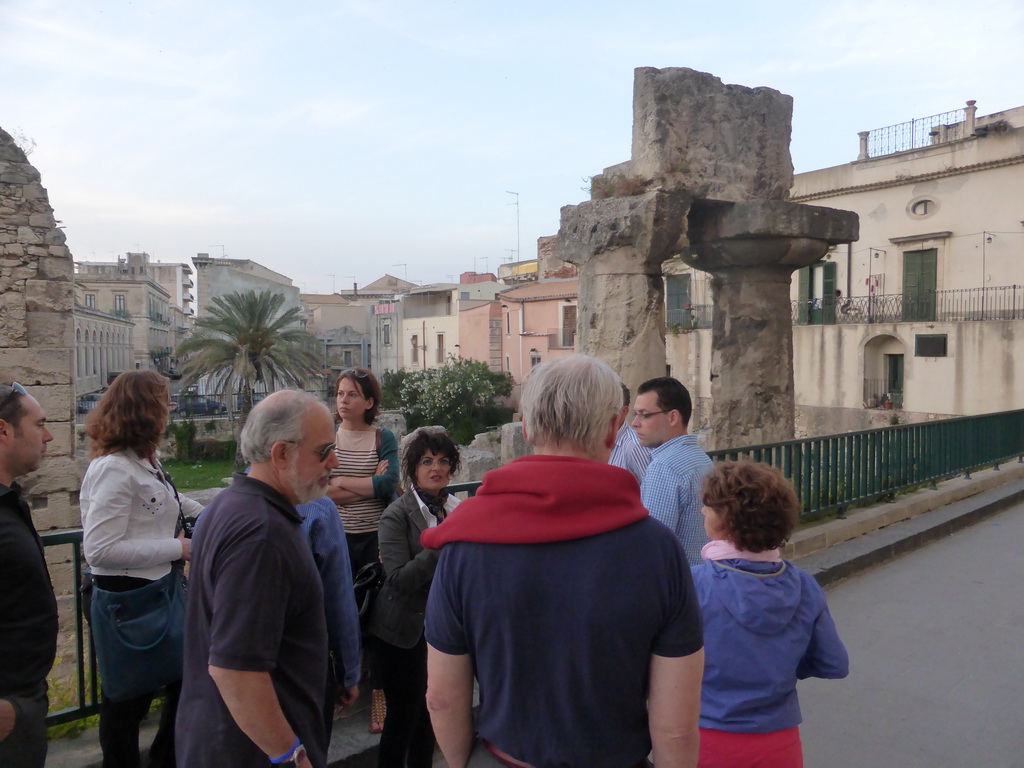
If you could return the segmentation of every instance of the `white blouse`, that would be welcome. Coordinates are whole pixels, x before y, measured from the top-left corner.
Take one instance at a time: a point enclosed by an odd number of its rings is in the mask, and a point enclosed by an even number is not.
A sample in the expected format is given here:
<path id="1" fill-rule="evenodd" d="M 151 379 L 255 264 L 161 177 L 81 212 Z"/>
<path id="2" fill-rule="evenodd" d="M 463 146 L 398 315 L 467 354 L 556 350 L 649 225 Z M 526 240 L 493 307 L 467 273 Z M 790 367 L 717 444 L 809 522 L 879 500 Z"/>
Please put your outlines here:
<path id="1" fill-rule="evenodd" d="M 171 563 L 182 557 L 182 544 L 173 536 L 180 511 L 174 492 L 155 467 L 131 451 L 97 457 L 90 463 L 83 479 L 80 495 L 80 505 L 83 527 L 83 551 L 92 571 L 96 575 L 120 575 L 155 580 L 169 573 Z M 202 504 L 181 496 L 181 502 L 186 518 L 196 517 L 202 509 Z"/>
<path id="2" fill-rule="evenodd" d="M 429 529 L 437 526 L 439 522 L 434 514 L 430 512 L 427 506 L 420 497 L 415 488 L 410 487 Z M 444 505 L 445 513 L 445 518 L 461 501 L 453 494 L 449 494 Z"/>

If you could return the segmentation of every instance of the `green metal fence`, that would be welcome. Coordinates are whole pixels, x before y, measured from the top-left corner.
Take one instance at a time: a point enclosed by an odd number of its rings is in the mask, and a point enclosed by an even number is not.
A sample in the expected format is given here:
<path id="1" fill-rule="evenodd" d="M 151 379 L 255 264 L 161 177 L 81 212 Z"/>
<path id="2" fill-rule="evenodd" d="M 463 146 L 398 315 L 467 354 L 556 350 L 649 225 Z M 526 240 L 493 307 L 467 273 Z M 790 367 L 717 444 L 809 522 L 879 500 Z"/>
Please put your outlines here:
<path id="1" fill-rule="evenodd" d="M 747 457 L 777 466 L 794 484 L 802 501 L 802 519 L 811 519 L 861 503 L 876 501 L 905 489 L 934 484 L 940 480 L 986 467 L 997 466 L 1011 460 L 1024 461 L 1024 410 L 1013 411 L 905 425 L 714 452 L 710 454 L 714 461 L 732 460 Z M 97 713 L 97 673 L 80 593 L 75 592 L 76 694 L 73 706 L 48 714 L 48 726 L 68 722 Z M 81 529 L 42 535 L 44 547 L 72 546 L 73 574 L 80 573 L 83 562 L 81 552 L 82 533 Z M 473 497 L 481 482 L 452 484 L 451 491 Z"/>
<path id="2" fill-rule="evenodd" d="M 74 646 L 76 675 L 73 683 L 72 700 L 68 706 L 58 711 L 51 711 L 47 717 L 47 725 L 52 726 L 74 721 L 98 713 L 98 674 L 88 624 L 84 621 L 83 598 L 77 587 L 74 591 Z M 76 580 L 85 562 L 82 556 L 82 529 L 42 534 L 43 547 L 71 547 L 71 573 Z"/>
<path id="3" fill-rule="evenodd" d="M 746 457 L 778 467 L 793 483 L 802 503 L 801 519 L 807 520 L 842 511 L 851 505 L 871 502 L 895 495 L 899 491 L 926 485 L 934 486 L 937 481 L 982 468 L 993 467 L 1014 459 L 1024 462 L 1024 409 L 905 425 L 714 452 L 709 455 L 714 461 L 733 460 Z"/>

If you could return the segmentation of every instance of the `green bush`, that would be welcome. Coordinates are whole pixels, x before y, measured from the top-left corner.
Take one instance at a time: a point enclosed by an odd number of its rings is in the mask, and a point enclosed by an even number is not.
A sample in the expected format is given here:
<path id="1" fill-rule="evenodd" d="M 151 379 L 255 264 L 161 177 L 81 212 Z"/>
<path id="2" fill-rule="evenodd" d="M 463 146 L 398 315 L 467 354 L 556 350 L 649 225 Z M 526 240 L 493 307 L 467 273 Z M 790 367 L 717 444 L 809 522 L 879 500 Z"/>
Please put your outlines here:
<path id="1" fill-rule="evenodd" d="M 382 377 L 382 391 L 387 386 L 382 398 L 387 407 L 400 409 L 406 416 L 407 426 L 411 429 L 426 425 L 443 425 L 455 440 L 463 445 L 470 442 L 476 434 L 510 420 L 512 411 L 498 404 L 496 400 L 511 394 L 513 380 L 510 373 L 491 371 L 485 363 L 472 360 L 456 360 L 453 355 L 442 367 L 427 370 L 387 372 Z"/>

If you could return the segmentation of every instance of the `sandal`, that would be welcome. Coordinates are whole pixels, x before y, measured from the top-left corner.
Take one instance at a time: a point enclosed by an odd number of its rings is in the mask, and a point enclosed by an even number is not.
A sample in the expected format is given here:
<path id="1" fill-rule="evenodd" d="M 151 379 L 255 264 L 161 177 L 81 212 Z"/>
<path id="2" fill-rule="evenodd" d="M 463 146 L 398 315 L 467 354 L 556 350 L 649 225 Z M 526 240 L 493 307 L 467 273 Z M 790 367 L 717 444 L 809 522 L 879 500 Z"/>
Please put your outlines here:
<path id="1" fill-rule="evenodd" d="M 384 694 L 381 689 L 373 689 L 371 695 L 371 714 L 369 727 L 369 731 L 376 734 L 381 733 L 383 729 L 386 716 L 386 702 Z"/>

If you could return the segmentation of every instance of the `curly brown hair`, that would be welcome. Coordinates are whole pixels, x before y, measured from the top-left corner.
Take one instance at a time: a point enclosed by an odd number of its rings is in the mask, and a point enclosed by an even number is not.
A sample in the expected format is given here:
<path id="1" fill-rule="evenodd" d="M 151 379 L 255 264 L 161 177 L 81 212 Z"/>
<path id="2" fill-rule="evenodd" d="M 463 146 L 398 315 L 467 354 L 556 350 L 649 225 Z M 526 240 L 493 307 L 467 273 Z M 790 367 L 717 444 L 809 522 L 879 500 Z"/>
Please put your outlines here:
<path id="1" fill-rule="evenodd" d="M 162 437 L 169 413 L 169 393 L 167 379 L 154 371 L 137 370 L 123 373 L 112 382 L 86 420 L 85 433 L 92 441 L 89 453 L 90 459 L 130 449 L 145 459 L 153 456 Z"/>
<path id="2" fill-rule="evenodd" d="M 381 387 L 373 373 L 367 369 L 361 368 L 350 368 L 341 372 L 336 380 L 335 395 L 344 379 L 351 381 L 366 400 L 372 398 L 374 404 L 368 408 L 363 415 L 365 423 L 369 425 L 375 421 L 381 406 Z M 339 421 L 336 409 L 335 410 L 335 420 Z"/>
<path id="3" fill-rule="evenodd" d="M 704 478 L 702 502 L 719 516 L 725 537 L 740 549 L 752 552 L 763 552 L 780 547 L 786 543 L 797 524 L 800 506 L 793 486 L 777 468 L 744 459 L 738 462 L 719 462 Z"/>

